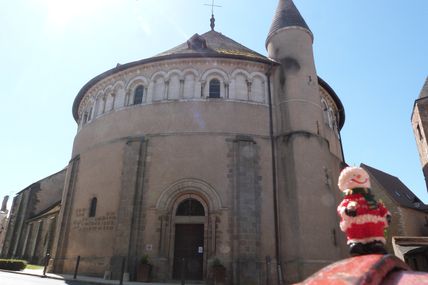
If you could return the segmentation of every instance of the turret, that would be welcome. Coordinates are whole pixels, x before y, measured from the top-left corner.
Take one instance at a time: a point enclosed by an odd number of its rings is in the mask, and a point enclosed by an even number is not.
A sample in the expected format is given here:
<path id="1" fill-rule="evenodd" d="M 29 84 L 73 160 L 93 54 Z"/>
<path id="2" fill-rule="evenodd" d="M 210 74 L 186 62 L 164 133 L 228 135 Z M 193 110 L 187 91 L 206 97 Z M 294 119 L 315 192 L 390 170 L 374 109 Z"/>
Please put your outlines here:
<path id="1" fill-rule="evenodd" d="M 280 119 L 279 132 L 283 132 L 304 131 L 320 135 L 322 132 L 322 113 L 320 101 L 317 76 L 314 62 L 313 49 L 312 45 L 313 41 L 313 35 L 305 21 L 296 7 L 292 0 L 280 0 L 266 41 L 266 46 L 269 57 L 282 64 L 280 69 L 275 76 L 275 89 L 277 102 L 281 105 L 281 112 L 285 112 L 289 114 L 289 119 Z"/>
<path id="2" fill-rule="evenodd" d="M 272 71 L 273 102 L 276 156 L 278 168 L 277 172 L 286 175 L 278 175 L 277 179 L 278 183 L 279 227 L 281 242 L 278 258 L 287 284 L 300 281 L 325 265 L 341 258 L 346 254 L 345 241 L 340 242 L 341 237 L 336 235 L 339 231 L 336 221 L 335 209 L 339 198 L 337 187 L 330 182 L 337 179 L 343 162 L 341 156 L 333 146 L 340 146 L 338 135 L 332 136 L 332 128 L 329 129 L 326 110 L 341 105 L 332 103 L 322 105 L 322 100 L 332 102 L 334 97 L 332 92 L 321 93 L 322 85 L 318 80 L 314 62 L 313 49 L 313 35 L 292 0 L 280 0 L 266 42 L 269 57 L 280 63 Z"/>

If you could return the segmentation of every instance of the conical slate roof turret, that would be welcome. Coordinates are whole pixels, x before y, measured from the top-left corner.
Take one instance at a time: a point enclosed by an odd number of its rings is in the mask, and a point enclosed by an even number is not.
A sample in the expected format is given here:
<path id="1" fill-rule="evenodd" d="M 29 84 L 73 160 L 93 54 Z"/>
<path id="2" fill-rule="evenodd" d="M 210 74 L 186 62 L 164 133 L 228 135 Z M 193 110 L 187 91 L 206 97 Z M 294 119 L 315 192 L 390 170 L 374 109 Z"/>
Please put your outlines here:
<path id="1" fill-rule="evenodd" d="M 267 42 L 272 35 L 272 34 L 281 29 L 287 27 L 297 26 L 305 29 L 312 33 L 308 26 L 303 18 L 292 0 L 280 0 L 268 35 Z"/>
<path id="2" fill-rule="evenodd" d="M 424 85 L 420 93 L 419 98 L 424 98 L 428 97 L 428 77 L 427 77 Z"/>

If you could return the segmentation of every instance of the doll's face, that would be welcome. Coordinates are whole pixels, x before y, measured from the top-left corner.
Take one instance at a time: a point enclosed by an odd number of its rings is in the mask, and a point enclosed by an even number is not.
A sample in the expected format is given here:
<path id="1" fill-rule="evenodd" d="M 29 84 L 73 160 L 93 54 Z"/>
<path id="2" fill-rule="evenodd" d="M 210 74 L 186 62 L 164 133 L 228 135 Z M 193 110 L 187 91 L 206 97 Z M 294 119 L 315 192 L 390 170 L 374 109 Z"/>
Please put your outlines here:
<path id="1" fill-rule="evenodd" d="M 365 170 L 359 167 L 348 167 L 343 170 L 339 178 L 339 188 L 343 191 L 347 189 L 362 188 L 370 188 L 370 183 L 369 176 Z"/>

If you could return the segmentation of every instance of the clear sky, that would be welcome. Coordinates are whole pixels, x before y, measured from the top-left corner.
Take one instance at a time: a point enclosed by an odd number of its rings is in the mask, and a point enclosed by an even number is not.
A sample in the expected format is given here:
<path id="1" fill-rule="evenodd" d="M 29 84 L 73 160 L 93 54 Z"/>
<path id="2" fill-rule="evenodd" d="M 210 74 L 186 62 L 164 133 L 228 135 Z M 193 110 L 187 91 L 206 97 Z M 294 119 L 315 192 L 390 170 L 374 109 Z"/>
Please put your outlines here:
<path id="1" fill-rule="evenodd" d="M 83 85 L 97 75 L 122 63 L 148 58 L 184 42 L 194 34 L 208 32 L 211 7 L 202 5 L 212 0 L 1 0 L 0 13 L 0 27 L 1 133 L 0 196 L 13 195 L 31 184 L 64 168 L 70 159 L 73 139 L 77 129 L 71 111 L 73 100 Z M 294 0 L 314 35 L 314 51 L 318 74 L 335 90 L 345 107 L 346 119 L 342 132 L 343 145 L 346 161 L 350 165 L 366 164 L 398 177 L 426 203 L 428 198 L 410 121 L 413 105 L 428 74 L 428 0 Z M 248 47 L 266 56 L 265 41 L 277 4 L 277 0 L 216 0 L 216 4 L 223 7 L 215 9 L 216 30 Z"/>

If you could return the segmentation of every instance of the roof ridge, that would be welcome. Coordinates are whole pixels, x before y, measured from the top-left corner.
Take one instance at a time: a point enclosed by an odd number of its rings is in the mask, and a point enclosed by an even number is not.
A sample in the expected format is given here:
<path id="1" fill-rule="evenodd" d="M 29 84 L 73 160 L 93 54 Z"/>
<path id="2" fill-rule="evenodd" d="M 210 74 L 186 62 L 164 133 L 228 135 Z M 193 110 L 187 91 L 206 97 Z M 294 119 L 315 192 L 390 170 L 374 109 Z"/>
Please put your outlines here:
<path id="1" fill-rule="evenodd" d="M 241 56 L 256 59 L 256 58 L 267 61 L 270 61 L 266 56 L 259 53 L 230 38 L 226 36 L 221 33 L 214 30 L 211 30 L 200 35 L 199 34 L 195 34 L 191 37 L 184 43 L 180 44 L 173 48 L 163 52 L 156 55 L 157 57 L 169 55 L 190 54 L 200 53 L 204 54 L 211 53 L 209 54 L 220 56 L 218 55 Z M 189 46 L 189 40 L 191 44 L 193 40 L 199 38 L 204 39 L 206 44 L 207 45 L 200 49 L 195 49 Z"/>
<path id="2" fill-rule="evenodd" d="M 250 51 L 253 53 L 258 55 L 264 58 L 268 58 L 266 56 L 259 53 L 247 47 L 231 38 L 219 32 L 212 30 L 213 31 L 209 31 L 201 35 L 202 37 L 207 34 L 212 33 L 214 33 L 221 37 L 222 37 L 232 42 L 237 45 L 243 49 Z"/>
<path id="3" fill-rule="evenodd" d="M 360 166 L 368 171 L 372 179 L 376 181 L 383 187 L 390 198 L 400 205 L 400 206 L 417 210 L 428 211 L 428 205 L 426 204 L 410 189 L 398 177 L 362 163 L 361 162 Z M 417 198 L 417 200 L 414 199 Z"/>

